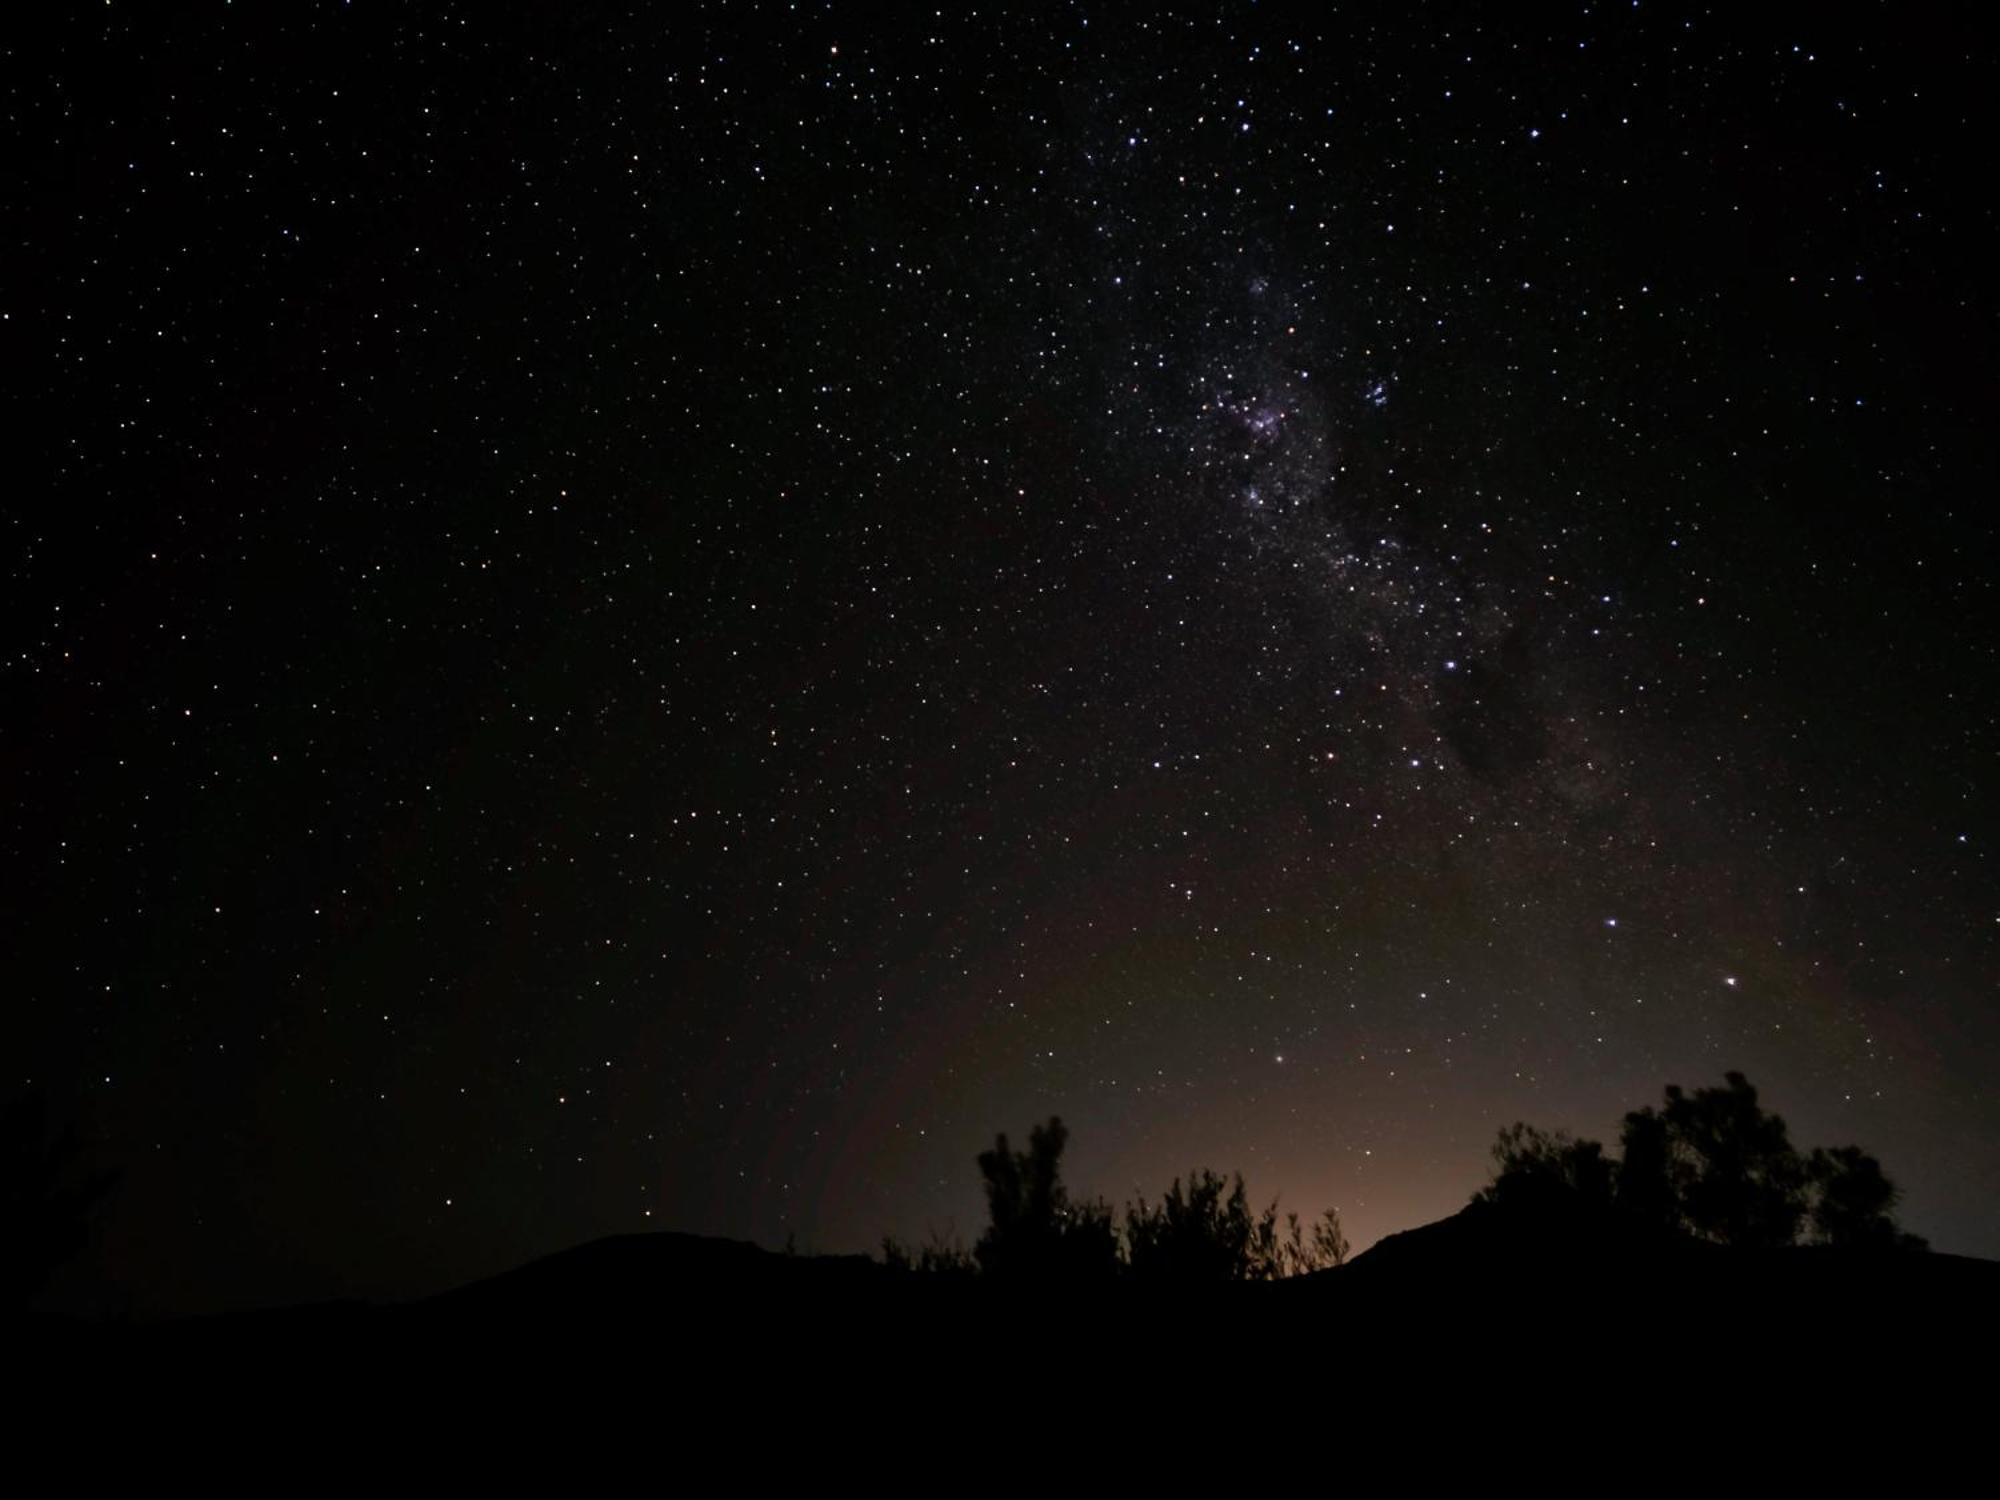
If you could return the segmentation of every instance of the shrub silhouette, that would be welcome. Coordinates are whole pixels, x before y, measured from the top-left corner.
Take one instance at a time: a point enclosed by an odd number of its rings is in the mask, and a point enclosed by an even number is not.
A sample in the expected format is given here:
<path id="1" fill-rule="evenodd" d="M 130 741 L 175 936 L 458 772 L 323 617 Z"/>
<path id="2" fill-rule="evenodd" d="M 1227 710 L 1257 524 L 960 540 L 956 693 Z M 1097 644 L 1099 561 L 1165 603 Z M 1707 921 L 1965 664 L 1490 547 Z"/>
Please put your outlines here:
<path id="1" fill-rule="evenodd" d="M 1069 1135 L 1058 1116 L 1032 1129 L 1027 1153 L 1013 1151 L 1004 1133 L 997 1137 L 994 1149 L 978 1156 L 989 1208 L 989 1225 L 972 1252 L 982 1272 L 998 1278 L 1073 1281 L 1106 1279 L 1119 1269 L 1120 1257 L 1110 1206 L 1100 1200 L 1071 1200 L 1059 1177 L 1059 1161 Z"/>
<path id="2" fill-rule="evenodd" d="M 1183 1284 L 1279 1279 L 1344 1264 L 1349 1248 L 1336 1210 L 1330 1208 L 1308 1229 L 1294 1212 L 1281 1221 L 1276 1200 L 1259 1214 L 1251 1211 L 1243 1178 L 1203 1171 L 1176 1178 L 1158 1204 L 1141 1197 L 1125 1209 L 1121 1233 L 1105 1200 L 1071 1198 L 1060 1178 L 1060 1159 L 1069 1137 L 1059 1117 L 1032 1128 L 1026 1152 L 1014 1150 L 1004 1134 L 978 1160 L 989 1208 L 989 1225 L 970 1254 L 938 1239 L 915 1253 L 892 1238 L 884 1240 L 883 1259 L 892 1269 L 947 1274 L 978 1273 L 997 1280 L 1085 1283 L 1124 1277 L 1138 1282 Z"/>
<path id="3" fill-rule="evenodd" d="M 1185 1192 L 1178 1177 L 1158 1204 L 1151 1205 L 1142 1197 L 1126 1211 L 1125 1242 L 1129 1266 L 1134 1276 L 1147 1281 L 1209 1282 L 1260 1279 L 1260 1241 L 1273 1235 L 1275 1204 L 1262 1223 L 1251 1214 L 1241 1173 L 1228 1180 L 1205 1170 L 1189 1176 Z"/>
<path id="4" fill-rule="evenodd" d="M 1877 1160 L 1853 1146 L 1815 1150 L 1805 1157 L 1792 1145 L 1784 1118 L 1761 1107 L 1755 1087 L 1740 1072 L 1729 1072 L 1722 1086 L 1687 1091 L 1669 1084 L 1662 1107 L 1636 1110 L 1626 1115 L 1621 1132 L 1622 1159 L 1607 1157 L 1601 1144 L 1519 1123 L 1501 1131 L 1493 1149 L 1497 1175 L 1475 1200 L 1505 1203 L 1554 1182 L 1633 1217 L 1718 1244 L 1742 1248 L 1775 1248 L 1807 1241 L 1831 1245 L 1923 1247 L 1923 1241 L 1900 1231 L 1891 1214 L 1898 1195 Z"/>
<path id="5" fill-rule="evenodd" d="M 1296 1213 L 1287 1214 L 1281 1231 L 1277 1200 L 1253 1217 L 1241 1173 L 1226 1178 L 1209 1170 L 1188 1175 L 1185 1190 L 1177 1177 L 1159 1203 L 1150 1205 L 1143 1196 L 1126 1209 L 1124 1245 L 1127 1267 L 1135 1279 L 1148 1282 L 1188 1283 L 1277 1280 L 1344 1264 L 1349 1248 L 1335 1209 L 1328 1209 L 1308 1234 Z"/>
<path id="6" fill-rule="evenodd" d="M 1304 1269 L 1316 1270 L 1337 1267 L 1346 1263 L 1350 1250 L 1350 1244 L 1342 1228 L 1337 1208 L 1329 1207 L 1315 1223 L 1308 1240 L 1311 1261 Z M 1296 1239 L 1296 1216 L 1293 1221 Z"/>
<path id="7" fill-rule="evenodd" d="M 928 1275 L 958 1277 L 970 1276 L 978 1271 L 978 1263 L 973 1254 L 960 1243 L 934 1232 L 928 1242 L 913 1250 L 891 1236 L 885 1236 L 882 1247 L 884 1264 L 892 1271 L 922 1273 Z"/>
<path id="8" fill-rule="evenodd" d="M 1330 1269 L 1345 1264 L 1350 1248 L 1336 1208 L 1327 1208 L 1308 1233 L 1295 1212 L 1286 1214 L 1286 1231 L 1281 1235 L 1275 1229 L 1275 1202 L 1260 1222 L 1258 1255 L 1263 1274 L 1257 1279 L 1280 1279 Z"/>

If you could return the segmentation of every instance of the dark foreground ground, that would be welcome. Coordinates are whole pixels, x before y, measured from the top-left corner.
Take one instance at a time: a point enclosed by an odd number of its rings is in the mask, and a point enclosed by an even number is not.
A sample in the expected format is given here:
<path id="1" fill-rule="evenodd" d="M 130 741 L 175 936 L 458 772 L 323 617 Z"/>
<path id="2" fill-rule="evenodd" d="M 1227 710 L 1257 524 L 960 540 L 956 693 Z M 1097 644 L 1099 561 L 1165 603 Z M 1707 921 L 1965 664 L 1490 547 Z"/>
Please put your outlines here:
<path id="1" fill-rule="evenodd" d="M 433 1298 L 400 1305 L 337 1303 L 149 1325 L 29 1324 L 11 1341 L 17 1369 L 169 1367 L 197 1380 L 390 1378 L 457 1363 L 475 1371 L 578 1363 L 600 1373 L 629 1360 L 695 1380 L 819 1381 L 838 1371 L 914 1381 L 981 1375 L 1143 1383 L 1175 1369 L 1196 1380 L 1262 1370 L 1330 1373 L 1359 1363 L 1404 1364 L 1442 1376 L 1510 1379 L 1546 1369 L 1611 1380 L 1621 1370 L 1681 1371 L 1696 1381 L 1911 1378 L 1963 1369 L 1965 1382 L 1993 1394 L 2000 1351 L 2000 1263 L 1932 1253 L 1852 1253 L 1812 1247 L 1749 1254 L 1642 1232 L 1619 1219 L 1551 1203 L 1520 1210 L 1482 1206 L 1385 1240 L 1342 1268 L 1287 1282 L 1194 1288 L 1009 1286 L 890 1270 L 866 1257 L 785 1256 L 742 1243 L 668 1233 L 611 1237 Z"/>
<path id="2" fill-rule="evenodd" d="M 1924 1253 L 1862 1255 L 1803 1249 L 1754 1256 L 1648 1237 L 1591 1216 L 1472 1211 L 1386 1240 L 1342 1268 L 1289 1282 L 1196 1288 L 1016 1288 L 893 1272 L 863 1257 L 786 1257 L 740 1243 L 665 1233 L 599 1240 L 432 1299 L 398 1306 L 334 1304 L 150 1325 L 31 1324 L 7 1342 L 11 1452 L 33 1487 L 189 1484 L 228 1489 L 474 1488 L 584 1493 L 641 1483 L 708 1493 L 799 1487 L 879 1490 L 1151 1488 L 1167 1493 L 1281 1482 L 1608 1493 L 1783 1487 L 1942 1492 L 1989 1473 L 2000 1342 L 2000 1263 Z"/>

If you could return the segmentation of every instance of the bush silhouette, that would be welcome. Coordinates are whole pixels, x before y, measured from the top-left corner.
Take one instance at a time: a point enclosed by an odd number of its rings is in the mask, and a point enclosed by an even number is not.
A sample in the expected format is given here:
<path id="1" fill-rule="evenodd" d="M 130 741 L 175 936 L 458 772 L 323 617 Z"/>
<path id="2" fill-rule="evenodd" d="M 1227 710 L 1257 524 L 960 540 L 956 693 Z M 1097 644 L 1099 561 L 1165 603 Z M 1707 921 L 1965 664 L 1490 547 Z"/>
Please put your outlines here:
<path id="1" fill-rule="evenodd" d="M 1059 1117 L 1054 1118 L 1032 1129 L 1026 1153 L 1013 1151 L 1004 1133 L 997 1137 L 994 1149 L 978 1156 L 989 1208 L 989 1225 L 972 1252 L 982 1272 L 997 1278 L 1068 1281 L 1106 1279 L 1119 1269 L 1120 1259 L 1110 1206 L 1099 1200 L 1072 1201 L 1060 1180 L 1059 1161 L 1069 1136 Z"/>
<path id="2" fill-rule="evenodd" d="M 959 1277 L 971 1276 L 979 1269 L 977 1259 L 962 1244 L 934 1232 L 930 1240 L 914 1250 L 891 1236 L 885 1236 L 882 1247 L 884 1264 L 892 1271 L 923 1273 L 927 1275 Z"/>
<path id="3" fill-rule="evenodd" d="M 1185 1191 L 1177 1177 L 1159 1203 L 1152 1206 L 1142 1197 L 1126 1210 L 1125 1239 L 1129 1267 L 1136 1278 L 1153 1281 L 1207 1282 L 1259 1279 L 1260 1232 L 1270 1233 L 1269 1222 L 1261 1223 L 1251 1214 L 1241 1173 L 1227 1181 L 1211 1171 L 1190 1174 Z M 1275 1221 L 1275 1204 L 1267 1217 Z"/>
<path id="4" fill-rule="evenodd" d="M 1760 1106 L 1757 1091 L 1740 1072 L 1730 1072 L 1722 1085 L 1689 1092 L 1669 1084 L 1661 1108 L 1646 1107 L 1626 1115 L 1621 1132 L 1622 1158 L 1608 1157 L 1600 1144 L 1518 1123 L 1501 1131 L 1493 1149 L 1497 1175 L 1475 1200 L 1506 1203 L 1553 1182 L 1632 1217 L 1707 1241 L 1739 1248 L 1773 1248 L 1807 1242 L 1841 1246 L 1921 1247 L 1924 1242 L 1899 1230 L 1891 1214 L 1898 1195 L 1875 1159 L 1853 1146 L 1815 1150 L 1805 1157 L 1792 1145 L 1784 1119 Z"/>
<path id="5" fill-rule="evenodd" d="M 978 1274 L 989 1279 L 1074 1283 L 1104 1282 L 1116 1277 L 1149 1284 L 1190 1284 L 1277 1279 L 1338 1266 L 1348 1258 L 1348 1244 L 1334 1208 L 1307 1228 L 1295 1213 L 1280 1218 L 1277 1201 L 1253 1214 L 1242 1176 L 1202 1171 L 1176 1178 L 1158 1204 L 1141 1197 L 1124 1210 L 1122 1232 L 1105 1200 L 1072 1198 L 1060 1179 L 1060 1159 L 1070 1136 L 1058 1117 L 1032 1128 L 1026 1152 L 1013 1149 L 1004 1133 L 978 1160 L 988 1202 L 989 1224 L 970 1254 L 940 1239 L 915 1252 L 890 1237 L 883 1242 L 883 1260 L 892 1269 L 940 1274 Z"/>
<path id="6" fill-rule="evenodd" d="M 1286 1214 L 1281 1230 L 1277 1200 L 1253 1217 L 1241 1173 L 1227 1178 L 1208 1170 L 1175 1179 L 1159 1203 L 1150 1205 L 1143 1196 L 1126 1209 L 1124 1244 L 1127 1266 L 1134 1279 L 1147 1282 L 1189 1283 L 1278 1280 L 1344 1264 L 1349 1248 L 1335 1209 L 1328 1209 L 1308 1233 L 1296 1213 Z"/>
<path id="7" fill-rule="evenodd" d="M 1281 1279 L 1329 1269 L 1345 1264 L 1350 1248 L 1335 1207 L 1326 1209 L 1308 1233 L 1295 1212 L 1285 1215 L 1286 1229 L 1281 1235 L 1276 1229 L 1275 1201 L 1260 1221 L 1256 1264 L 1260 1271 L 1255 1279 Z"/>

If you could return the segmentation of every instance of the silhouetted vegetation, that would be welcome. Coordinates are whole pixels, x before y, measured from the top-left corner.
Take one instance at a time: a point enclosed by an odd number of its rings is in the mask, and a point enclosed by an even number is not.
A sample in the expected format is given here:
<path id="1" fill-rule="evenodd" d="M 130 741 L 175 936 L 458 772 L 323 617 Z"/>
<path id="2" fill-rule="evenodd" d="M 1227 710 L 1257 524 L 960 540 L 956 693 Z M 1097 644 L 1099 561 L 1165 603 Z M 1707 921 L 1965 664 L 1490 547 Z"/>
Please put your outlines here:
<path id="1" fill-rule="evenodd" d="M 1211 1171 L 1190 1174 L 1185 1191 L 1177 1177 L 1159 1203 L 1150 1206 L 1143 1197 L 1127 1209 L 1125 1219 L 1125 1248 L 1130 1271 L 1142 1280 L 1194 1282 L 1260 1279 L 1257 1252 L 1260 1224 L 1249 1209 L 1245 1184 L 1239 1173 L 1229 1182 Z"/>
<path id="2" fill-rule="evenodd" d="M 1623 1121 L 1618 1155 L 1599 1142 L 1518 1122 L 1501 1130 L 1493 1148 L 1495 1176 L 1473 1201 L 1517 1210 L 1532 1220 L 1564 1217 L 1568 1204 L 1675 1237 L 1738 1248 L 1774 1248 L 1804 1243 L 1834 1246 L 1924 1248 L 1924 1241 L 1901 1230 L 1892 1216 L 1898 1194 L 1877 1160 L 1853 1145 L 1799 1152 L 1782 1117 L 1764 1109 L 1747 1078 L 1732 1071 L 1721 1086 L 1688 1091 L 1668 1085 L 1661 1106 L 1634 1110 Z M 1069 1132 L 1058 1117 L 1032 1128 L 1025 1151 L 1014 1148 L 1004 1133 L 979 1158 L 989 1222 L 972 1249 L 938 1235 L 919 1249 L 885 1238 L 881 1259 L 890 1270 L 946 1277 L 1071 1285 L 1111 1283 L 1184 1286 L 1287 1279 L 1344 1265 L 1350 1249 L 1335 1209 L 1308 1225 L 1273 1202 L 1255 1210 L 1242 1176 L 1202 1170 L 1174 1180 L 1158 1201 L 1139 1196 L 1118 1215 L 1104 1199 L 1072 1197 L 1060 1175 Z"/>
<path id="3" fill-rule="evenodd" d="M 980 1269 L 988 1275 L 1018 1279 L 1107 1279 L 1120 1269 L 1120 1253 L 1110 1205 L 1100 1200 L 1072 1200 L 1060 1179 L 1059 1161 L 1069 1135 L 1059 1118 L 1032 1128 L 1027 1152 L 1012 1151 L 1004 1134 L 997 1137 L 994 1149 L 978 1157 L 989 1209 L 989 1226 L 973 1250 Z"/>
<path id="4" fill-rule="evenodd" d="M 914 1249 L 889 1236 L 883 1239 L 883 1263 L 891 1270 L 939 1276 L 968 1277 L 978 1273 L 978 1263 L 974 1255 L 961 1244 L 935 1233 L 927 1243 Z"/>
<path id="5" fill-rule="evenodd" d="M 1717 1244 L 1743 1248 L 1773 1248 L 1805 1242 L 1841 1246 L 1924 1248 L 1924 1241 L 1901 1230 L 1892 1216 L 1898 1194 L 1877 1160 L 1854 1146 L 1816 1149 L 1804 1156 L 1792 1145 L 1784 1118 L 1761 1108 L 1756 1090 L 1741 1073 L 1730 1072 L 1723 1085 L 1689 1092 L 1670 1084 L 1661 1107 L 1632 1111 L 1623 1121 L 1620 1158 L 1607 1155 L 1602 1144 L 1518 1123 L 1502 1130 L 1494 1146 L 1495 1178 L 1476 1199 L 1504 1204 L 1557 1184 L 1587 1200 L 1615 1208 L 1630 1217 Z"/>
<path id="6" fill-rule="evenodd" d="M 1335 1208 L 1307 1227 L 1295 1212 L 1280 1218 L 1277 1201 L 1253 1213 L 1241 1173 L 1226 1178 L 1206 1170 L 1175 1180 L 1157 1204 L 1142 1197 L 1125 1208 L 1121 1230 L 1107 1201 L 1072 1198 L 1060 1178 L 1060 1161 L 1069 1133 L 1058 1117 L 1031 1129 L 1027 1151 L 1015 1151 L 1004 1134 L 978 1159 L 989 1210 L 989 1224 L 971 1251 L 939 1238 L 915 1252 L 892 1238 L 884 1240 L 883 1259 L 890 1269 L 962 1276 L 976 1273 L 996 1280 L 1084 1284 L 1126 1279 L 1151 1285 L 1276 1280 L 1340 1265 L 1350 1249 Z"/>
<path id="7" fill-rule="evenodd" d="M 1124 1245 L 1128 1269 L 1137 1280 L 1175 1283 L 1281 1279 L 1339 1265 L 1347 1258 L 1348 1246 L 1335 1209 L 1329 1209 L 1308 1233 L 1296 1213 L 1287 1214 L 1281 1231 L 1276 1200 L 1257 1215 L 1251 1212 L 1241 1173 L 1226 1180 L 1213 1172 L 1190 1174 L 1185 1190 L 1177 1177 L 1158 1205 L 1141 1198 L 1126 1210 Z"/>
<path id="8" fill-rule="evenodd" d="M 1815 1148 L 1807 1164 L 1808 1179 L 1813 1189 L 1809 1211 L 1812 1238 L 1823 1243 L 1857 1245 L 1923 1244 L 1918 1238 L 1899 1231 L 1892 1214 L 1898 1195 L 1876 1159 L 1852 1145 L 1833 1148 Z"/>
<path id="9" fill-rule="evenodd" d="M 11 1311 L 24 1307 L 42 1290 L 52 1273 L 84 1247 L 88 1235 L 92 1210 L 117 1180 L 117 1172 L 90 1168 L 76 1127 L 51 1128 L 46 1097 L 37 1089 L 7 1099 L 0 1125 L 6 1156 L 3 1184 L 5 1215 L 0 1224 L 0 1255 L 4 1255 L 4 1286 L 0 1288 L 0 1308 Z"/>
<path id="10" fill-rule="evenodd" d="M 1605 1156 L 1601 1143 L 1575 1139 L 1564 1131 L 1546 1132 L 1523 1122 L 1502 1129 L 1492 1151 L 1498 1168 L 1493 1183 L 1479 1195 L 1489 1200 L 1505 1201 L 1524 1194 L 1545 1183 L 1555 1183 L 1594 1200 L 1612 1197 L 1617 1164 Z"/>

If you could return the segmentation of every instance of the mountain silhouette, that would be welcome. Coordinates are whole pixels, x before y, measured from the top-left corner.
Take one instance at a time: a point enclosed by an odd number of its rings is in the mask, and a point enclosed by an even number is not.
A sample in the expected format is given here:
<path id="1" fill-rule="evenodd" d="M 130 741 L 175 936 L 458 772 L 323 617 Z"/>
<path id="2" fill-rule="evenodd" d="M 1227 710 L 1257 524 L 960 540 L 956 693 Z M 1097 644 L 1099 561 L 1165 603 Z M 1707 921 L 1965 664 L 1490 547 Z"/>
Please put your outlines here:
<path id="1" fill-rule="evenodd" d="M 37 1324 L 43 1343 L 124 1341 L 194 1353 L 308 1346 L 378 1348 L 439 1338 L 474 1344 L 631 1339 L 714 1352 L 818 1343 L 920 1348 L 935 1359 L 989 1359 L 1024 1327 L 1089 1328 L 1099 1338 L 1143 1343 L 1160 1333 L 1196 1341 L 1333 1339 L 1388 1345 L 1416 1326 L 1434 1340 L 1491 1336 L 1588 1339 L 1615 1328 L 1621 1337 L 1674 1341 L 1737 1337 L 1748 1331 L 1853 1342 L 1914 1334 L 1945 1324 L 1988 1342 L 2000 1318 L 2000 1262 L 1950 1255 L 1801 1247 L 1753 1251 L 1727 1248 L 1640 1223 L 1553 1185 L 1500 1201 L 1477 1201 L 1448 1218 L 1387 1237 L 1345 1265 L 1288 1280 L 1177 1287 L 1130 1283 L 1010 1286 L 976 1278 L 898 1272 L 867 1256 L 781 1254 L 745 1242 L 668 1232 L 611 1236 L 436 1295 L 398 1304 L 338 1302 L 123 1327 Z"/>
<path id="2" fill-rule="evenodd" d="M 1548 1429 L 1571 1459 L 1630 1464 L 1632 1422 L 1695 1401 L 1702 1440 L 1725 1445 L 1823 1426 L 1835 1410 L 1847 1426 L 1906 1413 L 1913 1433 L 1962 1408 L 1956 1430 L 1977 1431 L 1981 1382 L 1960 1375 L 1987 1358 L 2000 1327 L 2000 1263 L 1947 1255 L 1801 1248 L 1749 1253 L 1649 1229 L 1570 1196 L 1530 1191 L 1388 1237 L 1344 1265 L 1284 1280 L 1151 1284 L 1132 1278 L 1073 1286 L 904 1270 L 861 1256 L 795 1255 L 681 1232 L 620 1235 L 580 1245 L 438 1295 L 396 1304 L 340 1302 L 147 1324 L 35 1324 L 13 1344 L 16 1369 L 59 1420 L 131 1422 L 198 1432 L 208 1412 L 227 1411 L 247 1434 L 239 1448 L 278 1464 L 337 1430 L 358 1398 L 416 1441 L 443 1431 L 486 1431 L 510 1404 L 536 1432 L 589 1431 L 608 1409 L 698 1437 L 764 1421 L 783 1445 L 794 1424 L 829 1441 L 878 1443 L 883 1462 L 954 1454 L 1018 1403 L 1044 1424 L 1141 1430 L 1172 1408 L 1227 1414 L 1215 1431 L 1247 1432 L 1255 1421 L 1309 1434 L 1329 1420 L 1414 1454 L 1459 1412 L 1516 1432 Z"/>
<path id="3" fill-rule="evenodd" d="M 1323 1319 L 1358 1337 L 1391 1338 L 1395 1327 L 1415 1321 L 1459 1339 L 1490 1335 L 1573 1344 L 1689 1351 L 1747 1341 L 1761 1347 L 1879 1349 L 1911 1345 L 1949 1330 L 1973 1347 L 1989 1348 L 2000 1327 L 2000 1262 L 1946 1254 L 1802 1245 L 1757 1250 L 1725 1247 L 1640 1221 L 1555 1184 L 1541 1184 L 1503 1201 L 1475 1201 L 1449 1218 L 1386 1237 L 1345 1266 L 1273 1287 L 1296 1301 L 1301 1319 Z"/>

